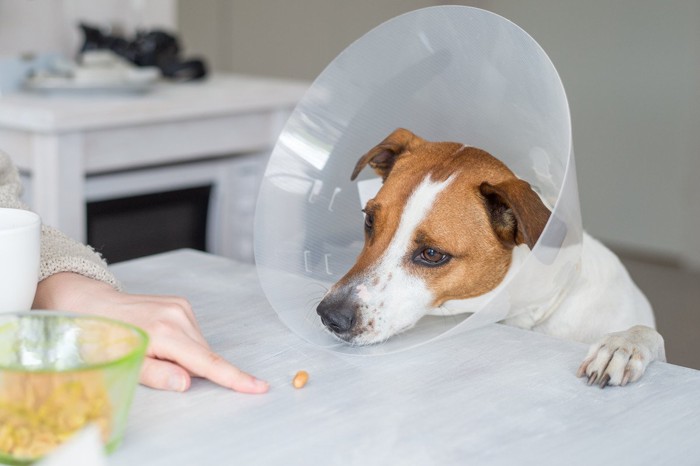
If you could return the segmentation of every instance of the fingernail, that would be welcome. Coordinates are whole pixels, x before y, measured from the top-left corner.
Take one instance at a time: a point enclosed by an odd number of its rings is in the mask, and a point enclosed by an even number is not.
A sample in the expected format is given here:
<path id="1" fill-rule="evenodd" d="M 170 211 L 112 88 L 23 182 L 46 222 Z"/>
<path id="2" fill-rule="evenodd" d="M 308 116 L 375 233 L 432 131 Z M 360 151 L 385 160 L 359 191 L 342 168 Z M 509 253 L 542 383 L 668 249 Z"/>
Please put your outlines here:
<path id="1" fill-rule="evenodd" d="M 263 389 L 267 390 L 269 387 L 269 383 L 265 381 L 255 378 L 253 381 L 253 383 L 256 388 Z"/>
<path id="2" fill-rule="evenodd" d="M 180 375 L 176 374 L 171 374 L 168 378 L 167 383 L 167 387 L 169 390 L 181 392 L 186 390 L 187 382 L 185 378 Z"/>

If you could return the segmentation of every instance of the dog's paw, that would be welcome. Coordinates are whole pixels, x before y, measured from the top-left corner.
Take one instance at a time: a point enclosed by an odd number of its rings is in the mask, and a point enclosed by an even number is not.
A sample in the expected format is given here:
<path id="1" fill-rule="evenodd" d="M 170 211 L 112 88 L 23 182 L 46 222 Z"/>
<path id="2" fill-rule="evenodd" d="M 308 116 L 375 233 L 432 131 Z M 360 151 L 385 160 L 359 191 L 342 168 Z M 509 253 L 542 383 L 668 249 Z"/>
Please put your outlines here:
<path id="1" fill-rule="evenodd" d="M 577 377 L 587 376 L 589 385 L 596 383 L 602 388 L 608 385 L 623 386 L 630 382 L 634 382 L 641 377 L 649 363 L 656 359 L 665 361 L 664 342 L 660 334 L 652 328 L 639 325 L 625 331 L 608 334 L 591 346 L 587 356 L 577 371 Z"/>

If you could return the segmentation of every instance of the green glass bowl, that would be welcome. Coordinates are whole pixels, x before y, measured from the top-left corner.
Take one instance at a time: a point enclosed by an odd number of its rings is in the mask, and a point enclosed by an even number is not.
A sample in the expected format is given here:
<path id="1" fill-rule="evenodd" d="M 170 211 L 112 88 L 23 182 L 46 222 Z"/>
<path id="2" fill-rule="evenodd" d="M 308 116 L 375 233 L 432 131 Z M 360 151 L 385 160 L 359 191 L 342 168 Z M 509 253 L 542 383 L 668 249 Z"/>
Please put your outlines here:
<path id="1" fill-rule="evenodd" d="M 0 463 L 13 464 L 29 464 L 45 455 L 89 424 L 96 424 L 100 430 L 106 451 L 111 453 L 122 440 L 128 414 L 148 342 L 148 336 L 144 331 L 128 324 L 100 317 L 51 311 L 33 311 L 16 313 L 0 314 Z"/>

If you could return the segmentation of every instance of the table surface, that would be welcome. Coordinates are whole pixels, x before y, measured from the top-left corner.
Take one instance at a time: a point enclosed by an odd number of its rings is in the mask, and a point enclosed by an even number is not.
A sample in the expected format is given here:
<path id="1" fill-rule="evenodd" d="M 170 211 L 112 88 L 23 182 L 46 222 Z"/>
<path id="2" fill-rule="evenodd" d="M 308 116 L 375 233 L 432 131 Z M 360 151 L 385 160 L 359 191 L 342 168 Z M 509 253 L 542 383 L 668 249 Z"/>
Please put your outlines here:
<path id="1" fill-rule="evenodd" d="M 640 381 L 623 388 L 594 388 L 573 376 L 587 348 L 583 345 L 497 324 L 394 354 L 379 356 L 351 356 L 320 349 L 296 337 L 279 321 L 260 289 L 254 267 L 197 251 L 182 250 L 117 264 L 111 268 L 129 292 L 181 295 L 189 299 L 214 350 L 239 367 L 271 382 L 271 391 L 265 395 L 243 395 L 197 378 L 187 393 L 171 393 L 138 387 L 123 444 L 109 459 L 109 465 L 273 464 L 376 465 L 395 464 L 595 464 L 700 464 L 700 371 L 663 363 L 653 363 Z M 294 374 L 304 368 L 311 376 L 305 388 L 297 390 L 289 384 Z"/>
<path id="2" fill-rule="evenodd" d="M 0 97 L 0 127 L 26 131 L 54 133 L 75 130 L 81 131 L 124 126 L 142 125 L 187 119 L 192 119 L 279 108 L 285 105 L 294 107 L 309 86 L 309 82 L 231 74 L 215 74 L 202 81 L 182 83 L 158 82 L 151 91 L 144 93 L 113 93 L 109 94 L 66 92 L 19 92 Z"/>

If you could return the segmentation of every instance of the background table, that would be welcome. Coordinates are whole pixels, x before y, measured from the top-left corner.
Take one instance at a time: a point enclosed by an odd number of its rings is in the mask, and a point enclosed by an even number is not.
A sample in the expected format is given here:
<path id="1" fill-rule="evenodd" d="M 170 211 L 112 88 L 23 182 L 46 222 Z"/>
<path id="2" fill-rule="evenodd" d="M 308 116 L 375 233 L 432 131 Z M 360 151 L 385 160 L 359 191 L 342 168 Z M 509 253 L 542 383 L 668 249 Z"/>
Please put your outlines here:
<path id="1" fill-rule="evenodd" d="M 204 253 L 182 250 L 118 264 L 112 268 L 128 290 L 136 292 L 177 294 L 189 298 L 212 348 L 240 367 L 272 383 L 267 395 L 243 395 L 221 388 L 205 380 L 195 380 L 187 393 L 171 393 L 138 387 L 123 444 L 110 458 L 110 465 L 275 464 L 295 465 L 516 464 L 700 464 L 700 371 L 654 362 L 640 381 L 623 388 L 592 388 L 573 375 L 586 352 L 586 346 L 498 324 L 395 354 L 380 356 L 347 356 L 323 350 L 302 341 L 279 322 L 258 285 L 254 267 Z M 307 387 L 296 391 L 289 383 L 300 368 L 311 373 Z"/>
<path id="2" fill-rule="evenodd" d="M 44 222 L 83 242 L 86 238 L 85 201 L 96 201 L 213 184 L 212 205 L 213 220 L 208 250 L 231 257 L 240 249 L 233 239 L 252 236 L 252 231 L 240 231 L 241 225 L 253 225 L 250 218 L 235 218 L 235 212 L 253 210 L 257 188 L 257 178 L 241 176 L 253 163 L 264 168 L 266 159 L 288 117 L 308 86 L 305 82 L 248 76 L 219 74 L 202 81 L 185 83 L 158 83 L 152 91 L 144 94 L 63 94 L 17 93 L 0 97 L 0 150 L 6 151 L 24 174 L 28 201 Z"/>

